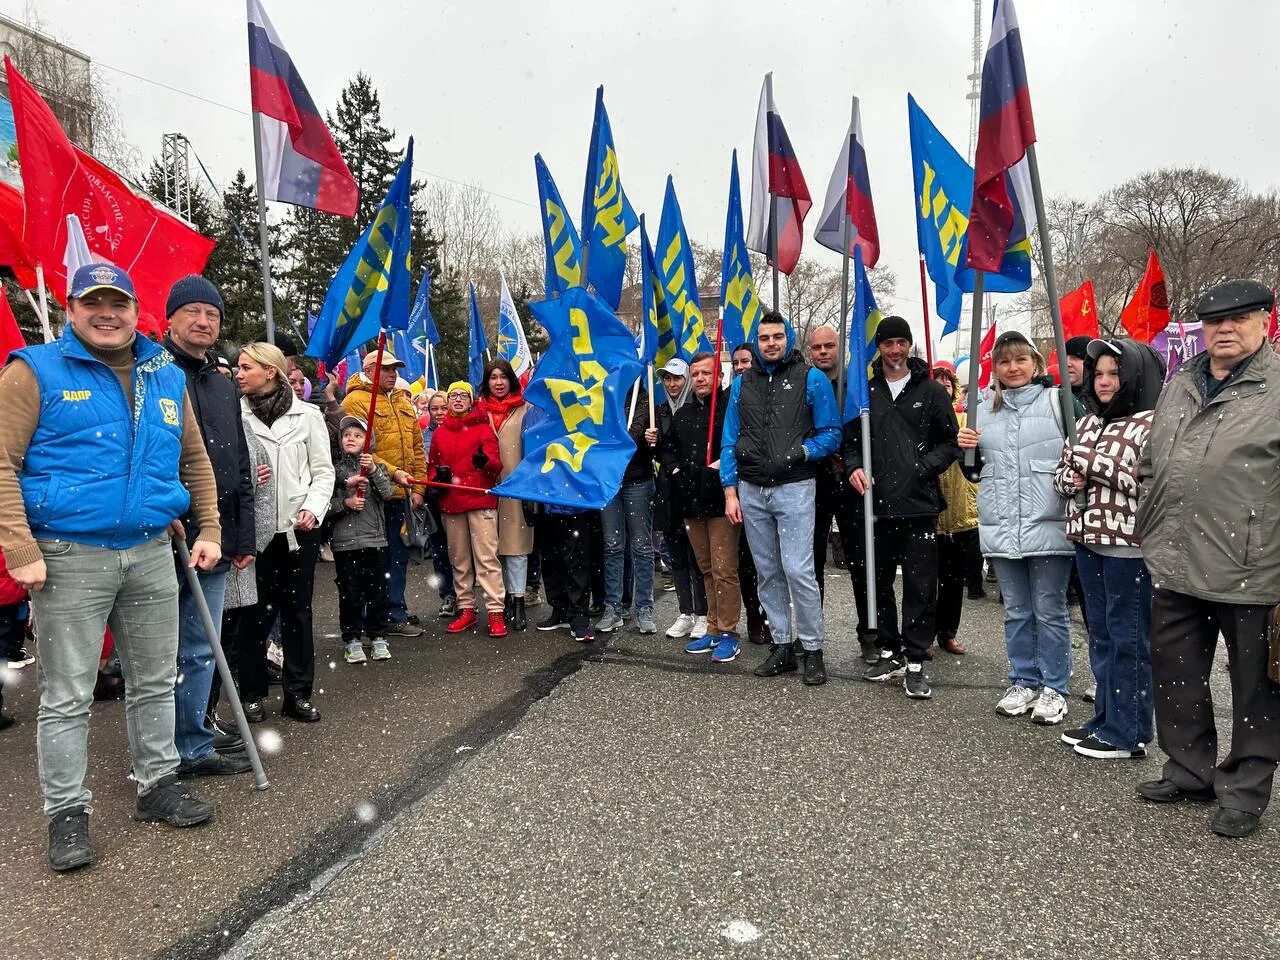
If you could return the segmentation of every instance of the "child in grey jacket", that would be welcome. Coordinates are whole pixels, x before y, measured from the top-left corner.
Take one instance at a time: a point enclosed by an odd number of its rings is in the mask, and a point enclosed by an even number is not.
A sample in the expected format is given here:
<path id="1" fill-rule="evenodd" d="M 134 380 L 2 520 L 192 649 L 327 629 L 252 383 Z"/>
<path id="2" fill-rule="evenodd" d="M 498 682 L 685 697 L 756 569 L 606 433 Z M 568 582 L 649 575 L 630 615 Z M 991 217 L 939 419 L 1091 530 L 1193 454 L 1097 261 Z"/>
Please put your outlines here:
<path id="1" fill-rule="evenodd" d="M 371 658 L 376 661 L 391 659 L 386 637 L 389 618 L 387 583 L 387 547 L 384 503 L 393 490 L 385 468 L 364 451 L 367 428 L 365 421 L 352 416 L 344 416 L 339 425 L 340 456 L 335 460 L 335 489 L 329 514 L 333 521 L 331 536 L 339 598 L 339 616 L 347 664 L 363 664 L 367 660 L 362 641 L 362 631 L 372 641 Z"/>

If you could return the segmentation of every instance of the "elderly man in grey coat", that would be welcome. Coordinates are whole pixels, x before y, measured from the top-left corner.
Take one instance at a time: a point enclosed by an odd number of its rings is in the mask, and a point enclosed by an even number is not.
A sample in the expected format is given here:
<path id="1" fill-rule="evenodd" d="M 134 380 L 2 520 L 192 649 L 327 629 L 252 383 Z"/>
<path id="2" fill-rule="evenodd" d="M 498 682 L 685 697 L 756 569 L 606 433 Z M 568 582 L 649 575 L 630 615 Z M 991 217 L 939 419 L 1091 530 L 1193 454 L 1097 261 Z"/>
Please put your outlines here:
<path id="1" fill-rule="evenodd" d="M 1280 359 L 1267 345 L 1266 333 L 1273 295 L 1263 283 L 1234 279 L 1208 290 L 1194 308 L 1204 326 L 1205 351 L 1182 367 L 1161 395 L 1140 469 L 1142 489 L 1136 524 L 1154 588 L 1150 633 L 1157 737 L 1168 758 L 1161 779 L 1139 783 L 1138 795 L 1153 802 L 1218 801 L 1210 826 L 1219 835 L 1243 838 L 1254 831 L 1269 801 L 1280 749 L 1280 688 L 1267 677 L 1269 611 L 1280 599 Z M 1233 713 L 1231 751 L 1216 769 L 1218 746 L 1209 678 L 1220 632 L 1227 642 Z"/>

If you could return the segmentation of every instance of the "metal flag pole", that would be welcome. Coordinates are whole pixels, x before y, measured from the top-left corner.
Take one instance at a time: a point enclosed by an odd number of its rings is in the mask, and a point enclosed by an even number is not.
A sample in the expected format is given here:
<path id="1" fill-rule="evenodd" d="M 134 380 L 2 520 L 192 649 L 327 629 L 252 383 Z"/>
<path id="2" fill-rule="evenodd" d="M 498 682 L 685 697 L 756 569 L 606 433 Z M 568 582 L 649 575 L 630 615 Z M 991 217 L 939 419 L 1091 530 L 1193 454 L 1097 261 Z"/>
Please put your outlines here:
<path id="1" fill-rule="evenodd" d="M 47 295 L 42 264 L 37 261 L 36 268 L 37 289 L 40 306 L 38 312 L 41 321 L 43 335 L 46 343 L 51 342 L 53 338 L 49 317 Z M 68 277 L 68 283 L 73 279 Z"/>
<path id="2" fill-rule="evenodd" d="M 269 782 L 243 709 L 220 639 L 219 629 L 214 623 L 196 571 L 191 565 L 191 556 L 183 538 L 175 537 L 173 542 L 176 546 L 180 562 L 186 574 L 188 585 L 207 635 L 224 688 L 228 693 L 228 699 L 252 769 L 256 788 L 261 791 L 269 788 Z"/>
<path id="3" fill-rule="evenodd" d="M 864 513 L 865 578 L 867 602 L 867 625 L 870 630 L 878 630 L 875 572 L 876 567 L 874 533 L 874 510 L 872 486 L 873 479 L 871 449 L 870 411 L 867 409 L 860 412 L 860 424 L 862 444 L 862 466 L 867 482 L 866 488 L 863 494 Z"/>
<path id="4" fill-rule="evenodd" d="M 772 292 L 774 312 L 780 313 L 780 301 L 779 288 L 780 284 L 778 262 L 777 209 L 778 197 L 770 191 L 769 234 L 770 263 L 772 268 Z"/>
<path id="5" fill-rule="evenodd" d="M 978 269 L 975 273 L 973 296 L 973 308 L 971 326 L 968 387 L 966 397 L 966 424 L 969 429 L 976 429 L 978 424 L 978 399 L 981 343 L 983 335 L 982 324 L 982 315 L 985 272 Z M 976 465 L 977 448 L 964 451 L 964 467 L 971 469 Z"/>
<path id="6" fill-rule="evenodd" d="M 256 188 L 259 217 L 259 240 L 267 342 L 274 344 L 275 334 L 275 324 L 273 312 L 272 287 L 270 272 L 269 239 L 269 232 L 264 184 L 264 171 L 258 115 L 256 111 L 251 114 L 253 129 L 253 135 L 257 184 Z"/>
<path id="7" fill-rule="evenodd" d="M 848 361 L 848 330 L 850 245 L 852 237 L 852 219 L 848 209 L 847 187 L 843 218 L 843 239 L 840 318 L 838 343 L 837 384 L 836 398 L 839 415 L 843 418 L 846 387 L 846 372 Z M 853 155 L 853 139 L 858 109 L 858 100 L 856 96 L 852 100 L 849 150 L 851 159 Z"/>
<path id="8" fill-rule="evenodd" d="M 1055 346 L 1058 358 L 1059 377 L 1062 388 L 1060 392 L 1063 411 L 1063 420 L 1069 443 L 1074 446 L 1077 438 L 1073 397 L 1070 387 L 1065 338 L 1052 255 L 1052 245 L 1049 233 L 1035 147 L 1034 143 L 1028 145 L 1026 152 L 1044 264 L 1044 274 L 1052 321 Z"/>

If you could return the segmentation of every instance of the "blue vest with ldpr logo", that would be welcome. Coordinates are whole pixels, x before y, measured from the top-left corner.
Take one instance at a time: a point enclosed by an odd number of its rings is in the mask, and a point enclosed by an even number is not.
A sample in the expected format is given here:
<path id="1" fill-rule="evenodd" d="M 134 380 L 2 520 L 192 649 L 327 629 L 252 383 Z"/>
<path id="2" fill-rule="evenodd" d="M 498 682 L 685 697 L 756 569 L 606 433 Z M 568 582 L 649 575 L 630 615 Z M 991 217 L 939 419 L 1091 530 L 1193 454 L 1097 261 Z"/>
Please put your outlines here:
<path id="1" fill-rule="evenodd" d="M 37 380 L 40 396 L 39 420 L 25 455 L 19 479 L 29 527 L 36 538 L 61 539 L 92 546 L 124 550 L 154 538 L 189 508 L 189 495 L 178 478 L 186 377 L 165 349 L 141 336 L 136 337 L 132 405 L 114 371 L 85 348 L 68 325 L 60 340 L 15 351 L 12 355 L 28 364 Z"/>

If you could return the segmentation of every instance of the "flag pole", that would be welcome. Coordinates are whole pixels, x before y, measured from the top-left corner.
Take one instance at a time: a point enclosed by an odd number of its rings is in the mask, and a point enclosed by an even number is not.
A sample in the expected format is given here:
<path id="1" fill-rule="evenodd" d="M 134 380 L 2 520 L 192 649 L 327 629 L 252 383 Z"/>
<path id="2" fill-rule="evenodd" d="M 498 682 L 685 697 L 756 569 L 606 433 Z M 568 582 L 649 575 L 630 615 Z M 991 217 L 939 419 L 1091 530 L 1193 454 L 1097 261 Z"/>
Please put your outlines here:
<path id="1" fill-rule="evenodd" d="M 922 307 L 927 361 L 931 377 L 933 369 L 933 348 L 930 324 L 929 308 L 926 281 L 926 262 L 922 252 L 919 258 L 919 267 L 922 301 Z"/>
<path id="2" fill-rule="evenodd" d="M 1067 435 L 1067 440 L 1073 447 L 1076 442 L 1075 410 L 1070 386 L 1064 330 L 1057 290 L 1051 243 L 1036 153 L 1036 145 L 1032 143 L 1027 146 L 1026 152 L 1044 264 L 1044 274 L 1053 328 L 1055 347 L 1058 357 L 1059 379 L 1063 388 L 1060 392 L 1063 411 L 1063 421 Z"/>
<path id="3" fill-rule="evenodd" d="M 984 282 L 984 271 L 976 270 L 974 283 L 970 346 L 968 387 L 966 397 L 967 427 L 976 430 L 978 422 L 977 418 L 981 343 L 983 334 L 982 325 L 982 317 Z M 965 467 L 972 469 L 976 463 L 976 449 L 965 450 L 963 459 Z"/>
<path id="4" fill-rule="evenodd" d="M 275 324 L 273 312 L 272 286 L 270 273 L 269 232 L 264 184 L 264 167 L 262 154 L 260 126 L 257 111 L 251 111 L 254 146 L 258 211 L 259 215 L 259 239 L 264 302 L 264 311 L 266 331 L 266 342 L 274 344 L 275 339 Z"/>
<path id="5" fill-rule="evenodd" d="M 723 344 L 723 311 L 721 307 L 718 311 L 717 333 L 713 357 L 714 378 L 710 404 L 706 451 L 705 466 L 710 467 L 712 462 L 712 449 L 718 393 L 721 387 L 722 374 L 720 358 Z"/>
<path id="6" fill-rule="evenodd" d="M 777 218 L 777 196 L 770 191 L 769 234 L 770 262 L 772 270 L 772 295 L 774 312 L 781 313 L 780 308 L 778 255 Z"/>
<path id="7" fill-rule="evenodd" d="M 373 435 L 373 424 L 381 378 L 382 362 L 386 340 L 386 331 L 383 327 L 379 333 L 374 370 L 371 386 L 371 393 L 366 426 L 363 453 L 369 453 Z M 363 477 L 367 474 L 365 469 L 362 465 L 359 475 Z"/>
<path id="8" fill-rule="evenodd" d="M 862 466 L 867 482 L 863 495 L 864 510 L 865 586 L 867 601 L 867 628 L 873 631 L 878 629 L 877 612 L 875 544 L 874 537 L 874 507 L 872 487 L 873 479 L 871 449 L 870 411 L 866 408 L 859 415 L 862 444 Z"/>
<path id="9" fill-rule="evenodd" d="M 654 367 L 652 363 L 646 364 L 647 370 L 647 391 L 649 422 L 649 429 L 656 429 L 656 419 L 654 389 Z"/>
<path id="10" fill-rule="evenodd" d="M 47 295 L 42 264 L 37 262 L 36 267 L 37 289 L 40 305 L 38 312 L 41 321 L 43 335 L 46 343 L 51 342 L 53 338 L 49 317 Z M 71 278 L 67 277 L 69 283 Z"/>

